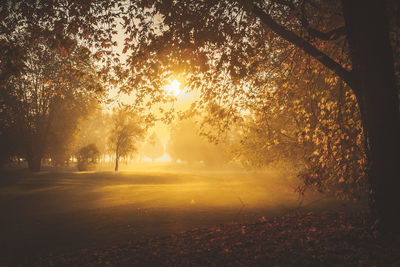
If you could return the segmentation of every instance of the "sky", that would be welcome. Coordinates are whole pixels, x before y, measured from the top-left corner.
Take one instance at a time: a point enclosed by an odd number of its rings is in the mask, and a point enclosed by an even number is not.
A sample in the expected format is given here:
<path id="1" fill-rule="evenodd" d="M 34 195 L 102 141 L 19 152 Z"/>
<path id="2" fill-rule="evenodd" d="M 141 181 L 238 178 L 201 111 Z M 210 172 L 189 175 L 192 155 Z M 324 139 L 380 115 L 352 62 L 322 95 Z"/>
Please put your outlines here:
<path id="1" fill-rule="evenodd" d="M 182 88 L 177 80 L 172 80 L 170 84 L 166 84 L 164 88 L 167 91 L 177 99 L 174 104 L 174 108 L 178 111 L 182 111 L 190 107 L 191 104 L 195 98 L 195 93 L 187 93 L 187 88 Z M 126 62 L 128 55 L 123 53 L 123 44 L 126 37 L 121 23 L 117 23 L 117 30 L 118 34 L 114 36 L 114 41 L 118 44 L 112 49 L 120 55 L 120 61 L 122 64 Z M 110 104 L 106 105 L 106 109 L 110 110 L 118 104 L 118 102 L 127 104 L 131 103 L 132 96 L 125 94 L 119 92 L 118 88 L 112 88 L 109 92 L 108 97 L 114 101 Z M 168 142 L 170 134 L 170 127 L 172 126 L 161 122 L 156 122 L 155 126 L 149 131 L 149 137 L 154 131 L 165 146 Z M 155 106 L 155 109 L 158 109 L 158 106 Z"/>

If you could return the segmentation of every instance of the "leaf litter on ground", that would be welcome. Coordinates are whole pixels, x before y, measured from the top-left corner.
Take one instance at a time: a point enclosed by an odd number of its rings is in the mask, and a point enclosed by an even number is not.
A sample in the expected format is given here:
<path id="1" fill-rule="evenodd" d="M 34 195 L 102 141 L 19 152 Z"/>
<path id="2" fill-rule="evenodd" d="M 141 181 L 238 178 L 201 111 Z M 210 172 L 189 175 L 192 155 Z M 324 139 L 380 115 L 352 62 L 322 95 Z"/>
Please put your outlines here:
<path id="1" fill-rule="evenodd" d="M 372 227 L 367 213 L 324 212 L 316 213 L 294 214 L 266 219 L 262 217 L 257 222 L 244 224 L 237 223 L 225 224 L 203 229 L 195 229 L 162 237 L 149 239 L 145 241 L 136 243 L 123 243 L 106 248 L 82 250 L 78 253 L 53 257 L 42 258 L 39 265 L 44 266 L 296 266 L 400 266 L 400 243 L 398 239 L 390 242 L 384 242 Z"/>

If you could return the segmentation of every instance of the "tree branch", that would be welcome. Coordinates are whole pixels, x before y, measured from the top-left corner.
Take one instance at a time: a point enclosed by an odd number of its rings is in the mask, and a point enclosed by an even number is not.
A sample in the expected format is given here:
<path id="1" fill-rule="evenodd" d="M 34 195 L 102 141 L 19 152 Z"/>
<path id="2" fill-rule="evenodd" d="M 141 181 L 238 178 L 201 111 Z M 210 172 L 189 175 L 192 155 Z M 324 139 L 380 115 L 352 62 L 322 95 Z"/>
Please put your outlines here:
<path id="1" fill-rule="evenodd" d="M 355 89 L 354 82 L 351 72 L 342 67 L 342 66 L 331 58 L 308 42 L 284 27 L 275 22 L 272 17 L 256 5 L 254 3 L 252 6 L 252 12 L 269 28 L 274 32 L 287 41 L 291 43 L 301 49 L 309 55 L 316 59 L 326 67 L 331 70 L 348 84 L 353 89 Z"/>
<path id="2" fill-rule="evenodd" d="M 342 36 L 346 34 L 346 28 L 343 26 L 332 30 L 327 32 L 323 32 L 316 29 L 310 27 L 308 19 L 306 17 L 306 9 L 305 11 L 306 0 L 304 0 L 301 5 L 301 16 L 300 21 L 302 26 L 306 29 L 310 36 L 323 40 L 327 41 L 331 40 L 335 40 Z M 294 5 L 292 9 L 293 11 L 294 9 Z"/>
<path id="3" fill-rule="evenodd" d="M 309 23 L 306 24 L 302 22 L 302 24 L 303 26 L 312 37 L 318 38 L 325 41 L 335 40 L 344 35 L 345 35 L 346 31 L 345 27 L 343 26 L 332 30 L 327 32 L 322 32 L 318 30 L 312 28 L 308 26 L 305 26 Z"/>

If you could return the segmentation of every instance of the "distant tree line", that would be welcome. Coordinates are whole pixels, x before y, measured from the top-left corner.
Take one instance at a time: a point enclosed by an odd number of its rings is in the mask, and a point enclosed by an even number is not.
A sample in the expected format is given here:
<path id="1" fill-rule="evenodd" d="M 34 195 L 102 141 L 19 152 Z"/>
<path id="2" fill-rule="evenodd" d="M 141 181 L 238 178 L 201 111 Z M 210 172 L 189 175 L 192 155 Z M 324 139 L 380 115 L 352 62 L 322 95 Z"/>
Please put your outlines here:
<path id="1" fill-rule="evenodd" d="M 181 161 L 189 164 L 196 163 L 203 163 L 209 167 L 220 167 L 227 163 L 231 160 L 231 155 L 228 151 L 228 144 L 217 144 L 208 141 L 207 137 L 201 135 L 200 125 L 196 123 L 193 119 L 186 119 L 171 125 L 170 139 L 167 145 L 167 151 L 173 162 Z"/>

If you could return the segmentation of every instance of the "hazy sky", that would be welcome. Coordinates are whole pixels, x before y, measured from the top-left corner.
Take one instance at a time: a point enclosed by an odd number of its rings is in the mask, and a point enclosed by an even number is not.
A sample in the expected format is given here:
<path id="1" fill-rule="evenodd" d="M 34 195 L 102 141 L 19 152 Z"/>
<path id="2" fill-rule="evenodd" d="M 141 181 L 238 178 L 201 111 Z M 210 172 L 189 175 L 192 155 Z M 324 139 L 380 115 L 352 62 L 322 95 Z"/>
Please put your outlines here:
<path id="1" fill-rule="evenodd" d="M 195 93 L 189 93 L 185 92 L 184 88 L 180 88 L 180 93 L 176 97 L 178 101 L 174 104 L 175 110 L 184 110 L 188 108 L 195 98 Z M 128 55 L 122 53 L 123 49 L 123 44 L 126 37 L 124 33 L 122 25 L 119 23 L 117 23 L 118 27 L 117 28 L 118 34 L 114 36 L 114 41 L 116 41 L 118 45 L 112 49 L 121 55 L 120 58 L 121 63 L 125 63 Z M 165 124 L 161 122 L 157 122 L 155 126 L 150 130 L 149 135 L 154 131 L 158 136 L 163 144 L 166 145 L 169 138 L 170 126 Z M 118 87 L 110 90 L 109 94 L 109 98 L 116 100 L 111 104 L 106 106 L 107 109 L 112 109 L 119 101 L 123 103 L 129 104 L 131 101 L 131 96 L 124 94 L 118 92 Z M 158 110 L 158 106 L 155 106 L 154 110 Z"/>

